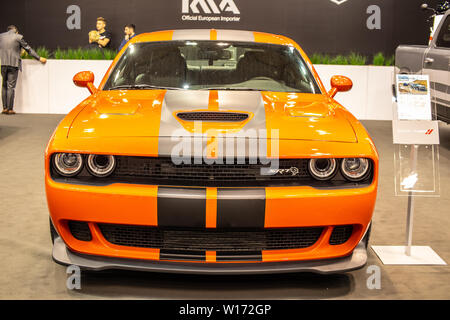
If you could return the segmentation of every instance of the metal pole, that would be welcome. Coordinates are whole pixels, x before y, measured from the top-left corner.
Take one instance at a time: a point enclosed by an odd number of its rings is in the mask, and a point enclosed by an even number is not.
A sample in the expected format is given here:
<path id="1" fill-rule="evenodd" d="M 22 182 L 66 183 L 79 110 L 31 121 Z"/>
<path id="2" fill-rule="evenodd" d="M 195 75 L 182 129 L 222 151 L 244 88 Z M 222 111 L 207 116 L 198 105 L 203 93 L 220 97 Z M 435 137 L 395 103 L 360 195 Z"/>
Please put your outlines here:
<path id="1" fill-rule="evenodd" d="M 411 256 L 412 237 L 413 225 L 414 202 L 414 196 L 411 190 L 408 194 L 408 202 L 407 215 L 406 238 L 406 245 L 405 252 L 407 256 Z M 418 145 L 412 145 L 411 152 L 411 170 L 413 174 L 416 173 L 417 163 L 417 159 Z"/>
<path id="2" fill-rule="evenodd" d="M 408 197 L 408 209 L 407 216 L 406 237 L 406 245 L 405 252 L 407 256 L 411 256 L 412 237 L 413 223 L 414 202 L 414 198 L 413 197 L 412 192 L 409 192 Z"/>

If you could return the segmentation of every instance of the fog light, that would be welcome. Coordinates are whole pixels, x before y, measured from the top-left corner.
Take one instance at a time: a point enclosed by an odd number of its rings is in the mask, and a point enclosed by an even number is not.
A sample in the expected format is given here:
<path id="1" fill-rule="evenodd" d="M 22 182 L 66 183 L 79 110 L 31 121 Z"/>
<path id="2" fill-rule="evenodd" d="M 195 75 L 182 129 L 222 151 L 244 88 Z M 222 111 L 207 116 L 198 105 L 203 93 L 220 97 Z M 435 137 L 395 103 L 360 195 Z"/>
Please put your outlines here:
<path id="1" fill-rule="evenodd" d="M 97 177 L 106 177 L 108 176 L 114 171 L 116 163 L 114 156 L 110 155 L 89 155 L 87 159 L 87 167 L 89 172 L 93 175 Z"/>
<path id="2" fill-rule="evenodd" d="M 82 169 L 83 165 L 83 159 L 80 154 L 70 153 L 56 153 L 53 159 L 54 166 L 56 170 L 60 175 L 68 177 L 77 175 Z"/>
<path id="3" fill-rule="evenodd" d="M 341 171 L 345 178 L 352 181 L 358 181 L 362 180 L 367 177 L 370 167 L 370 160 L 363 158 L 347 158 L 343 160 L 341 166 Z"/>
<path id="4" fill-rule="evenodd" d="M 336 174 L 337 170 L 336 160 L 332 158 L 328 158 L 330 159 L 311 159 L 309 162 L 309 166 L 308 166 L 310 174 L 316 179 L 319 180 L 328 180 L 330 179 Z"/>

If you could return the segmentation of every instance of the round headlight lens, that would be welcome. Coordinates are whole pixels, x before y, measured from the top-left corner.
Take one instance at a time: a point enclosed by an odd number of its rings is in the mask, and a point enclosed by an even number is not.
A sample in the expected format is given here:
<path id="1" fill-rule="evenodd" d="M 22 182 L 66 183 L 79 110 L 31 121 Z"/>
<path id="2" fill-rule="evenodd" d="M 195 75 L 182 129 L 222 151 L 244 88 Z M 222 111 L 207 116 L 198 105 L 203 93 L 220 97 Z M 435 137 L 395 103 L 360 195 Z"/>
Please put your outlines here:
<path id="1" fill-rule="evenodd" d="M 321 158 L 319 159 L 311 159 L 309 162 L 309 171 L 310 173 L 315 179 L 320 180 L 328 180 L 332 178 L 335 174 L 337 165 L 336 164 L 336 160 L 332 158 L 326 159 L 327 158 L 323 159 Z"/>
<path id="2" fill-rule="evenodd" d="M 352 181 L 359 181 L 364 179 L 369 171 L 370 163 L 368 159 L 362 158 L 347 158 L 343 160 L 341 166 L 341 170 L 345 178 Z"/>
<path id="3" fill-rule="evenodd" d="M 54 166 L 60 175 L 68 177 L 77 175 L 82 169 L 83 165 L 83 159 L 80 154 L 70 153 L 57 153 L 54 157 Z"/>
<path id="4" fill-rule="evenodd" d="M 87 167 L 89 172 L 93 175 L 97 177 L 104 177 L 108 176 L 114 171 L 116 163 L 114 156 L 110 155 L 89 155 L 87 159 Z"/>

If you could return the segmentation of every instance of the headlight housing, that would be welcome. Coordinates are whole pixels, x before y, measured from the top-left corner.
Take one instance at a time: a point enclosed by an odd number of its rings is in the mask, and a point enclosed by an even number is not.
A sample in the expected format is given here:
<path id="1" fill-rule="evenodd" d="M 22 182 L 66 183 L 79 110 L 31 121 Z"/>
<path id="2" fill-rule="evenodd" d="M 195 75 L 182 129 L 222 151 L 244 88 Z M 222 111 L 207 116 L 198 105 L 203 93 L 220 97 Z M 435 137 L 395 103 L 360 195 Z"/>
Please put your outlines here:
<path id="1" fill-rule="evenodd" d="M 87 156 L 87 168 L 89 172 L 94 176 L 99 177 L 106 177 L 110 175 L 114 171 L 116 164 L 115 157 L 111 155 L 91 155 L 93 154 Z"/>
<path id="2" fill-rule="evenodd" d="M 346 158 L 342 160 L 341 167 L 341 172 L 345 178 L 351 181 L 360 181 L 366 178 L 370 171 L 371 162 L 365 158 Z"/>
<path id="3" fill-rule="evenodd" d="M 81 171 L 83 167 L 83 158 L 80 154 L 72 153 L 56 153 L 53 159 L 53 163 L 54 167 L 59 174 L 63 176 L 69 177 L 77 175 Z"/>
<path id="4" fill-rule="evenodd" d="M 332 158 L 318 158 L 309 160 L 308 169 L 311 175 L 317 180 L 328 180 L 334 177 L 337 172 L 337 164 L 336 159 Z"/>

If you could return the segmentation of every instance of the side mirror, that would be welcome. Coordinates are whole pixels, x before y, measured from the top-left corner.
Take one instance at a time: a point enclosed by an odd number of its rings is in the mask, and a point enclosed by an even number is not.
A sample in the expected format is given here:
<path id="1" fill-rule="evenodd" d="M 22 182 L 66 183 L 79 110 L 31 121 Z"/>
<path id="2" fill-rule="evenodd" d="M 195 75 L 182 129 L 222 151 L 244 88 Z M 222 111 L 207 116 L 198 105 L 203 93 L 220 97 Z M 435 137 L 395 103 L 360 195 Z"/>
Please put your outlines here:
<path id="1" fill-rule="evenodd" d="M 73 77 L 73 81 L 76 86 L 81 87 L 87 87 L 91 94 L 93 94 L 98 91 L 97 90 L 93 83 L 94 81 L 94 74 L 90 71 L 83 71 L 78 73 Z"/>
<path id="2" fill-rule="evenodd" d="M 332 77 L 330 81 L 331 85 L 331 90 L 327 93 L 333 98 L 337 93 L 338 92 L 345 92 L 351 90 L 353 85 L 352 81 L 347 77 L 338 75 L 336 75 Z"/>

